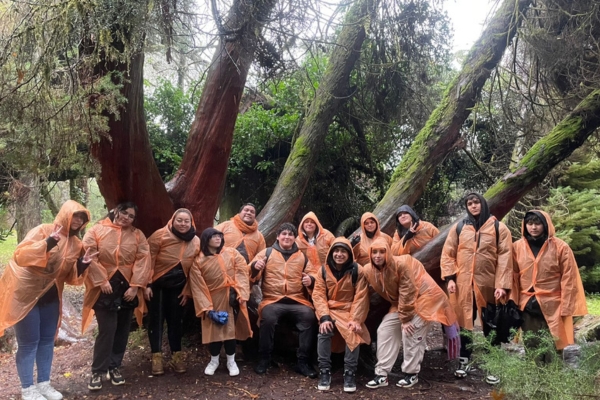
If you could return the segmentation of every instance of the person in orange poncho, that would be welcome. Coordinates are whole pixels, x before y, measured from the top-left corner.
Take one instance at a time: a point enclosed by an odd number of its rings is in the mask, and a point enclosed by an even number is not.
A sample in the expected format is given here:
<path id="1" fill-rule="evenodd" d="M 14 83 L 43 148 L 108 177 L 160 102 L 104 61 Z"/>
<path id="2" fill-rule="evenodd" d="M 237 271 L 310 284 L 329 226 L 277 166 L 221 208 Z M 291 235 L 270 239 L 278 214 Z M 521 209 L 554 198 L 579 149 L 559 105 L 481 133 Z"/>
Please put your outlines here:
<path id="1" fill-rule="evenodd" d="M 145 307 L 143 295 L 151 274 L 151 258 L 148 243 L 143 233 L 132 225 L 137 215 L 137 206 L 129 201 L 120 204 L 109 212 L 108 216 L 92 227 L 83 237 L 83 246 L 98 255 L 94 256 L 85 281 L 86 290 L 84 297 L 82 323 L 82 330 L 85 331 L 95 313 L 98 326 L 98 333 L 94 346 L 91 378 L 87 388 L 99 391 L 102 387 L 102 377 L 108 372 L 112 385 L 123 385 L 125 380 L 119 371 L 127 345 L 132 315 L 135 311 L 137 322 L 141 326 L 141 320 Z"/>
<path id="2" fill-rule="evenodd" d="M 523 321 L 522 330 L 534 332 L 544 329 L 549 330 L 556 341 L 556 349 L 561 350 L 568 345 L 574 343 L 573 316 L 585 315 L 588 311 L 582 283 L 577 265 L 572 251 L 568 244 L 555 236 L 555 229 L 550 217 L 545 211 L 533 210 L 526 213 L 522 225 L 522 238 L 513 244 L 513 266 L 515 277 L 515 283 L 511 296 L 523 312 Z M 532 340 L 527 345 L 535 347 L 536 341 Z M 546 361 L 551 356 L 545 355 Z"/>
<path id="3" fill-rule="evenodd" d="M 359 264 L 364 265 L 370 262 L 369 255 L 369 249 L 372 243 L 379 238 L 383 238 L 391 247 L 392 243 L 392 238 L 388 235 L 382 232 L 381 233 L 379 221 L 373 213 L 367 212 L 361 216 L 361 234 L 351 239 L 351 243 L 353 248 L 354 256 L 356 260 Z"/>
<path id="4" fill-rule="evenodd" d="M 478 311 L 490 304 L 507 300 L 507 292 L 512 288 L 512 240 L 510 231 L 504 224 L 491 215 L 486 200 L 478 193 L 471 193 L 465 197 L 465 204 L 468 214 L 467 218 L 451 227 L 443 248 L 440 263 L 442 277 L 447 283 L 447 288 L 461 327 L 466 331 L 472 331 Z M 461 378 L 466 376 L 470 368 L 469 361 L 472 351 L 470 347 L 471 340 L 467 333 L 461 336 L 461 350 L 460 364 L 454 375 Z M 496 384 L 500 381 L 490 374 L 485 380 L 490 384 Z M 484 335 L 488 336 L 490 330 L 487 324 L 483 324 Z M 456 230 L 462 225 L 459 237 Z"/>
<path id="5" fill-rule="evenodd" d="M 90 212 L 77 202 L 70 200 L 63 204 L 53 224 L 42 224 L 29 231 L 24 239 L 19 243 L 0 280 L 0 337 L 4 334 L 5 329 L 14 325 L 18 348 L 16 355 L 17 372 L 21 383 L 23 399 L 62 399 L 62 395 L 50 385 L 50 375 L 53 357 L 54 341 L 61 321 L 61 303 L 64 284 L 79 285 L 83 283 L 84 272 L 91 262 L 92 253 L 88 251 L 84 254 L 82 245 L 78 235 L 90 219 Z M 37 386 L 33 378 L 34 364 L 37 364 Z"/>
<path id="6" fill-rule="evenodd" d="M 148 325 L 147 329 L 152 355 L 152 375 L 159 375 L 164 374 L 163 358 L 161 350 L 162 346 L 163 325 L 166 319 L 167 324 L 169 345 L 172 353 L 172 358 L 169 364 L 177 373 L 187 372 L 181 351 L 181 341 L 183 334 L 183 309 L 192 294 L 186 284 L 192 264 L 200 252 L 200 239 L 197 237 L 192 215 L 189 210 L 183 208 L 177 210 L 166 226 L 153 233 L 148 240 L 151 257 L 151 280 L 145 291 L 145 297 L 148 302 Z"/>
<path id="7" fill-rule="evenodd" d="M 397 386 L 407 388 L 414 386 L 418 381 L 418 375 L 425 351 L 427 334 L 433 322 L 441 323 L 454 344 L 452 353 L 457 355 L 459 342 L 458 335 L 459 330 L 456 317 L 448 298 L 444 292 L 429 275 L 419 261 L 409 255 L 393 256 L 389 245 L 384 239 L 377 239 L 370 248 L 370 262 L 364 268 L 368 282 L 375 291 L 391 304 L 389 312 L 383 319 L 377 330 L 377 361 L 374 379 L 368 382 L 366 386 L 373 389 L 389 385 L 387 377 L 396 361 L 401 345 L 403 349 L 403 357 L 402 370 L 405 376 L 398 381 Z"/>
<path id="8" fill-rule="evenodd" d="M 265 241 L 263 236 L 258 229 L 258 224 L 256 221 L 256 206 L 251 203 L 246 203 L 240 208 L 240 212 L 229 220 L 214 227 L 223 233 L 226 247 L 236 248 L 248 263 L 255 257 L 255 255 L 266 247 Z"/>
<path id="9" fill-rule="evenodd" d="M 354 261 L 350 242 L 344 238 L 337 238 L 330 247 L 325 264 L 318 270 L 312 297 L 319 324 L 318 347 L 319 377 L 318 390 L 329 390 L 331 379 L 331 364 L 332 342 L 334 352 L 342 352 L 345 348 L 344 367 L 344 392 L 356 392 L 355 376 L 358 363 L 360 344 L 369 344 L 371 340 L 368 330 L 364 324 L 369 308 L 368 282 L 365 277 L 361 266 Z"/>
<path id="10" fill-rule="evenodd" d="M 296 244 L 299 250 L 303 252 L 308 258 L 315 268 L 324 264 L 326 260 L 328 250 L 335 237 L 329 230 L 323 228 L 314 212 L 308 212 L 302 219 L 298 228 L 298 236 L 296 239 Z"/>
<path id="11" fill-rule="evenodd" d="M 414 210 L 409 205 L 402 205 L 396 212 L 396 231 L 393 238 L 392 251 L 393 255 L 414 254 L 440 232 L 433 224 L 426 221 L 421 220 Z"/>
<path id="12" fill-rule="evenodd" d="M 298 362 L 296 368 L 299 373 L 313 379 L 318 375 L 309 364 L 310 351 L 313 346 L 317 328 L 314 310 L 309 295 L 314 286 L 316 271 L 309 259 L 299 250 L 295 242 L 297 234 L 295 226 L 290 223 L 284 223 L 277 229 L 277 240 L 272 247 L 266 249 L 257 254 L 251 264 L 251 282 L 256 283 L 261 282 L 263 299 L 258 308 L 260 333 L 259 344 L 259 354 L 260 360 L 254 369 L 257 374 L 265 374 L 271 363 L 271 355 L 273 348 L 275 329 L 279 319 L 287 315 L 294 318 L 299 334 Z"/>
<path id="13" fill-rule="evenodd" d="M 207 375 L 214 375 L 220 363 L 219 358 L 221 347 L 225 348 L 227 360 L 227 367 L 230 376 L 239 376 L 239 369 L 235 361 L 236 340 L 245 340 L 252 336 L 246 305 L 250 291 L 248 266 L 240 253 L 232 248 L 224 247 L 223 233 L 213 228 L 206 228 L 201 235 L 201 253 L 196 259 L 190 272 L 190 286 L 193 296 L 196 315 L 202 319 L 202 342 L 209 345 L 211 359 L 203 372 Z"/>

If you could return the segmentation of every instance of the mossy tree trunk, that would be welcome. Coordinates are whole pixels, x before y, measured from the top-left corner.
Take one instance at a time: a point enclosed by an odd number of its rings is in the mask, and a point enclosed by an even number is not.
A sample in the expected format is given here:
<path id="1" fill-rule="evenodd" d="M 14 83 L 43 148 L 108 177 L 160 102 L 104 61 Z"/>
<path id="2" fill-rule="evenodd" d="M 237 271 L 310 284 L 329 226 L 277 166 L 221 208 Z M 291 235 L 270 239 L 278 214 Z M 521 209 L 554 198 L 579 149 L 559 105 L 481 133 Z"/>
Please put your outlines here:
<path id="1" fill-rule="evenodd" d="M 175 207 L 186 207 L 192 211 L 198 232 L 213 225 L 213 219 L 221 202 L 236 120 L 249 68 L 252 64 L 262 28 L 266 22 L 275 4 L 275 0 L 254 0 L 246 1 L 236 0 L 229 12 L 227 19 L 220 27 L 221 40 L 213 58 L 202 93 L 187 143 L 183 159 L 179 169 L 167 186 Z"/>
<path id="2" fill-rule="evenodd" d="M 571 155 L 573 151 L 582 145 L 586 140 L 600 125 L 600 89 L 591 93 L 547 135 L 537 141 L 512 170 L 493 185 L 484 195 L 492 213 L 498 218 L 503 218 L 527 192 L 540 183 L 555 166 Z M 429 243 L 415 255 L 425 266 L 432 276 L 439 277 L 439 261 L 443 245 L 451 225 L 445 228 Z"/>
<path id="3" fill-rule="evenodd" d="M 329 60 L 328 65 L 301 129 L 271 197 L 258 216 L 259 227 L 268 243 L 273 240 L 275 231 L 280 224 L 291 220 L 297 209 L 313 172 L 330 125 L 335 115 L 351 95 L 349 81 L 356 62 L 360 56 L 360 52 L 371 18 L 378 4 L 378 0 L 358 0 L 349 10 L 345 17 L 345 21 Z"/>
<path id="4" fill-rule="evenodd" d="M 449 86 L 440 103 L 433 112 L 394 172 L 390 186 L 383 198 L 374 210 L 381 224 L 382 230 L 389 232 L 393 230 L 395 210 L 403 204 L 413 204 L 419 199 L 436 168 L 454 148 L 460 138 L 460 130 L 480 95 L 482 88 L 514 37 L 525 10 L 530 4 L 532 0 L 504 0 L 502 4 L 480 37 L 475 43 L 465 61 L 462 70 Z"/>

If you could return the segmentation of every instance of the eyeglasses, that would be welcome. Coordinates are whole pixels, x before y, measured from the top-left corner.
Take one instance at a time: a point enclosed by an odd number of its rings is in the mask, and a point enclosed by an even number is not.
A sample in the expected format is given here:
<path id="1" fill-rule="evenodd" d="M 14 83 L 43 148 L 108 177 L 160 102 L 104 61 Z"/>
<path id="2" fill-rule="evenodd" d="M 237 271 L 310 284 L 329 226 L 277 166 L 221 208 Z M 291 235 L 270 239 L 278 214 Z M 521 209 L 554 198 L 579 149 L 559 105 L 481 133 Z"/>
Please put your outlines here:
<path id="1" fill-rule="evenodd" d="M 131 220 L 134 220 L 136 216 L 134 214 L 130 214 L 125 211 L 126 210 L 123 210 L 119 211 L 119 213 L 122 217 L 127 218 Z"/>

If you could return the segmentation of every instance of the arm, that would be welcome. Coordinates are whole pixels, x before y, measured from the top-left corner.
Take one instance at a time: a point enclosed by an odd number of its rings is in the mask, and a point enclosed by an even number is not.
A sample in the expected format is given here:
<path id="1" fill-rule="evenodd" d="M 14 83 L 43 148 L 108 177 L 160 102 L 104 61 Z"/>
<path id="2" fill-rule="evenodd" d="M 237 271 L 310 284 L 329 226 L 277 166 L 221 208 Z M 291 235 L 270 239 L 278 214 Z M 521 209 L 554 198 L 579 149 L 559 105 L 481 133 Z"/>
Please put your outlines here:
<path id="1" fill-rule="evenodd" d="M 161 239 L 164 232 L 163 227 L 152 234 L 148 239 L 148 244 L 150 256 L 150 265 L 149 278 L 148 283 L 151 283 L 153 281 L 155 262 L 156 262 L 156 258 L 160 252 L 161 243 Z"/>
<path id="2" fill-rule="evenodd" d="M 131 287 L 145 288 L 150 280 L 151 278 L 151 262 L 150 249 L 147 241 L 143 233 L 136 229 L 137 241 L 137 246 L 136 259 L 132 269 L 132 277 L 129 283 Z"/>
<path id="3" fill-rule="evenodd" d="M 201 273 L 200 262 L 200 257 L 197 257 L 191 269 L 190 268 L 189 283 L 194 303 L 195 311 L 197 317 L 200 317 L 206 312 L 213 310 L 213 305 L 210 293 Z"/>
<path id="4" fill-rule="evenodd" d="M 327 288 L 326 283 L 323 279 L 322 274 L 317 274 L 312 295 L 313 303 L 315 309 L 315 313 L 320 323 L 327 321 L 332 321 L 328 305 L 327 294 Z"/>
<path id="5" fill-rule="evenodd" d="M 370 307 L 369 290 L 368 282 L 365 276 L 361 267 L 359 267 L 359 273 L 357 283 L 356 282 L 354 297 L 350 312 L 351 320 L 360 324 L 364 323 L 368 314 L 369 308 Z"/>
<path id="6" fill-rule="evenodd" d="M 398 315 L 403 324 L 408 323 L 414 318 L 416 312 L 415 309 L 416 300 L 418 292 L 414 278 L 411 265 L 406 262 L 419 263 L 419 261 L 409 256 L 405 256 L 401 261 L 396 261 L 399 267 L 397 271 L 398 277 L 398 288 L 399 292 L 398 301 Z"/>
<path id="7" fill-rule="evenodd" d="M 573 316 L 576 307 L 577 291 L 578 287 L 577 282 L 579 277 L 579 273 L 575 258 L 571 249 L 567 244 L 559 250 L 558 260 L 561 271 L 561 301 L 560 308 L 561 306 L 560 316 Z"/>
<path id="8" fill-rule="evenodd" d="M 457 253 L 459 241 L 456 232 L 456 223 L 450 227 L 448 235 L 443 247 L 440 262 L 441 276 L 443 280 L 452 276 L 456 276 L 458 271 L 457 260 Z"/>
<path id="9" fill-rule="evenodd" d="M 234 250 L 235 257 L 234 260 L 235 265 L 234 268 L 235 272 L 236 290 L 238 294 L 238 300 L 245 302 L 247 302 L 250 296 L 249 270 L 244 258 L 237 250 Z"/>
<path id="10" fill-rule="evenodd" d="M 250 283 L 257 283 L 262 278 L 264 271 L 266 259 L 266 248 L 258 253 L 250 264 Z"/>
<path id="11" fill-rule="evenodd" d="M 513 276 L 513 268 L 512 261 L 513 263 L 512 246 L 512 237 L 509 229 L 503 223 L 499 223 L 499 233 L 500 237 L 498 242 L 497 257 L 497 263 L 495 277 L 495 283 L 494 287 L 497 289 L 503 289 L 507 291 L 511 289 Z"/>
<path id="12" fill-rule="evenodd" d="M 47 229 L 47 225 L 39 225 L 28 232 L 26 236 L 18 245 L 14 253 L 13 257 L 17 265 L 24 267 L 37 267 L 44 268 L 47 266 L 48 256 L 48 249 L 50 244 L 48 240 L 51 230 Z"/>
<path id="13" fill-rule="evenodd" d="M 89 250 L 91 254 L 96 254 L 91 257 L 91 262 L 87 274 L 87 282 L 91 283 L 93 287 L 103 286 L 101 285 L 108 283 L 108 275 L 106 269 L 101 264 L 99 260 L 99 247 L 94 227 L 87 231 L 83 239 L 83 246 L 85 250 Z"/>

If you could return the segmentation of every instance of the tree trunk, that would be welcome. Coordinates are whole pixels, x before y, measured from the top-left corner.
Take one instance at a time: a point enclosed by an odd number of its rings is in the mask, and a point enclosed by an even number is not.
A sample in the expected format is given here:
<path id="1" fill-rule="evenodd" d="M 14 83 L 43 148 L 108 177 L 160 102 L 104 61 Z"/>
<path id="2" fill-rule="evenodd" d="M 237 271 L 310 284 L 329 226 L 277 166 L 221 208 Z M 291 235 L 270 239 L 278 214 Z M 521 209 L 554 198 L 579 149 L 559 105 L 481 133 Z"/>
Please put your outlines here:
<path id="1" fill-rule="evenodd" d="M 349 84 L 350 75 L 360 55 L 360 51 L 370 22 L 370 17 L 377 7 L 378 0 L 358 0 L 349 10 L 328 64 L 327 68 L 297 139 L 288 158 L 272 195 L 258 217 L 260 229 L 268 243 L 273 240 L 275 231 L 280 224 L 290 220 L 296 212 L 313 171 L 329 127 L 335 115 L 351 94 Z"/>
<path id="2" fill-rule="evenodd" d="M 600 125 L 600 90 L 595 90 L 590 94 L 548 134 L 535 143 L 533 147 L 528 151 L 514 169 L 494 184 L 484 195 L 493 215 L 500 219 L 504 217 L 525 194 L 542 181 L 551 170 L 559 163 L 571 155 L 573 151 L 582 145 L 586 140 Z M 432 276 L 439 279 L 439 261 L 443 245 L 447 236 L 450 226 L 447 226 L 429 243 L 414 256 L 421 261 Z"/>
<path id="3" fill-rule="evenodd" d="M 34 174 L 27 172 L 23 172 L 20 176 L 19 180 L 16 180 L 11 183 L 11 193 L 15 206 L 15 216 L 17 223 L 17 241 L 21 242 L 30 230 L 41 223 L 40 187 L 40 178 Z"/>
<path id="4" fill-rule="evenodd" d="M 390 186 L 384 197 L 376 207 L 374 211 L 380 222 L 382 230 L 389 232 L 393 231 L 395 210 L 403 204 L 413 204 L 419 199 L 436 168 L 455 147 L 460 137 L 460 129 L 476 102 L 486 81 L 504 53 L 515 34 L 524 11 L 530 4 L 532 0 L 505 0 L 474 45 L 466 59 L 461 72 L 451 83 L 438 106 L 433 112 L 394 172 Z"/>
<path id="5" fill-rule="evenodd" d="M 222 195 L 237 115 L 249 68 L 254 59 L 254 55 L 261 30 L 274 6 L 276 0 L 256 0 L 246 1 L 236 0 L 229 12 L 226 22 L 221 27 L 221 42 L 214 55 L 187 143 L 182 163 L 174 178 L 166 185 L 176 207 L 186 207 L 192 211 L 198 232 L 213 225 L 213 219 L 218 209 Z"/>

